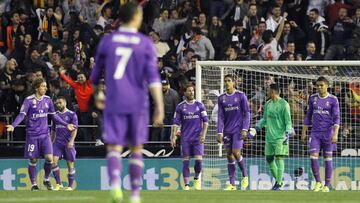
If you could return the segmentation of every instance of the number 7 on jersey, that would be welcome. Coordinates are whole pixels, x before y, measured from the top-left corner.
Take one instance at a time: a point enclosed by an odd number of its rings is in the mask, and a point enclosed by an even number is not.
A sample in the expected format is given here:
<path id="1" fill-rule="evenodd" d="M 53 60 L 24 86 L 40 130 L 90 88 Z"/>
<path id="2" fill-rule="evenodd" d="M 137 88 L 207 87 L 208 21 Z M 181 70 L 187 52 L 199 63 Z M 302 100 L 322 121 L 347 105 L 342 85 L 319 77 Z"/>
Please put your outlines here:
<path id="1" fill-rule="evenodd" d="M 114 75 L 114 79 L 118 80 L 122 78 L 124 74 L 127 64 L 130 58 L 133 51 L 131 48 L 121 47 L 117 47 L 115 52 L 116 56 L 120 56 L 120 59 L 117 65 Z"/>

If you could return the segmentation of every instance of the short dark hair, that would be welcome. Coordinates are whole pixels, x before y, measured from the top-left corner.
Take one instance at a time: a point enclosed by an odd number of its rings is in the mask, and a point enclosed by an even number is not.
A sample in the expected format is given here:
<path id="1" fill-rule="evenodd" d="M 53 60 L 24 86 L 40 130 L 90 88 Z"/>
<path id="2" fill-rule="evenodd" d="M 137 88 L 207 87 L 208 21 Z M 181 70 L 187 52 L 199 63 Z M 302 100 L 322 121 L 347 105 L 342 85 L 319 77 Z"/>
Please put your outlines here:
<path id="1" fill-rule="evenodd" d="M 310 11 L 310 12 L 314 12 L 315 14 L 319 15 L 319 10 L 316 8 L 312 8 Z"/>
<path id="2" fill-rule="evenodd" d="M 38 78 L 34 80 L 32 84 L 32 86 L 34 90 L 38 89 L 43 82 L 46 82 L 44 78 Z"/>
<path id="3" fill-rule="evenodd" d="M 125 23 L 125 24 L 130 22 L 133 18 L 136 13 L 138 12 L 139 6 L 136 2 L 132 1 L 125 4 L 119 8 L 119 18 L 121 22 Z"/>
<path id="4" fill-rule="evenodd" d="M 325 82 L 328 86 L 329 84 L 329 80 L 323 76 L 321 76 L 315 81 L 318 82 Z"/>
<path id="5" fill-rule="evenodd" d="M 195 58 L 200 61 L 201 59 L 202 58 L 198 55 L 193 55 L 192 58 Z"/>
<path id="6" fill-rule="evenodd" d="M 233 81 L 235 81 L 235 76 L 232 74 L 228 74 L 224 76 L 224 80 L 225 78 L 229 78 Z"/>
<path id="7" fill-rule="evenodd" d="M 278 93 L 280 93 L 280 88 L 278 84 L 274 83 L 272 84 L 270 84 L 270 89 L 276 91 Z"/>
<path id="8" fill-rule="evenodd" d="M 262 35 L 262 38 L 265 43 L 270 43 L 271 41 L 272 36 L 273 38 L 273 34 L 272 30 L 265 30 Z"/>
<path id="9" fill-rule="evenodd" d="M 195 91 L 195 88 L 193 83 L 192 83 L 187 83 L 185 87 L 185 92 L 189 87 L 193 87 Z"/>
<path id="10" fill-rule="evenodd" d="M 65 104 L 67 100 L 66 99 L 64 96 L 58 96 L 56 99 L 56 100 L 61 99 L 65 101 Z"/>

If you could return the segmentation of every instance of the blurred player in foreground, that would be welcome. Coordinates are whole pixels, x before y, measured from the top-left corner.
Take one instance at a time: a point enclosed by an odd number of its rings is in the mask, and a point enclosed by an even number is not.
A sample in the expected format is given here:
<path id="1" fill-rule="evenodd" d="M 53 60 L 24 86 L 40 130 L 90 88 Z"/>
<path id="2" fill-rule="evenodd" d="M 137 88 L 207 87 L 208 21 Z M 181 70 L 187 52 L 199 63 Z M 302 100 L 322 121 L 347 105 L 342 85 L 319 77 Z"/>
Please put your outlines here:
<path id="1" fill-rule="evenodd" d="M 279 86 L 276 84 L 271 84 L 269 90 L 270 100 L 266 102 L 264 109 L 264 113 L 262 119 L 256 128 L 258 132 L 262 127 L 266 126 L 265 141 L 265 152 L 266 160 L 269 165 L 271 172 L 276 181 L 272 189 L 273 190 L 280 190 L 282 185 L 284 169 L 285 170 L 284 157 L 289 155 L 289 137 L 294 134 L 294 130 L 292 126 L 290 107 L 287 101 L 279 96 L 280 92 Z"/>
<path id="2" fill-rule="evenodd" d="M 53 126 L 51 133 L 51 135 L 53 142 L 53 155 L 54 161 L 52 170 L 56 181 L 56 186 L 55 184 L 54 190 L 58 190 L 63 189 L 63 184 L 62 186 L 60 175 L 60 171 L 58 166 L 58 162 L 59 158 L 63 158 L 67 161 L 68 171 L 68 186 L 64 189 L 69 191 L 73 190 L 73 184 L 75 177 L 75 172 L 74 163 L 76 155 L 76 152 L 74 144 L 75 139 L 77 134 L 77 130 L 70 131 L 64 126 L 54 121 Z M 78 119 L 76 113 L 71 111 L 66 108 L 66 98 L 61 96 L 56 99 L 56 105 L 59 111 L 56 112 L 57 115 L 65 121 L 73 124 L 77 129 L 78 123 Z"/>
<path id="3" fill-rule="evenodd" d="M 142 153 L 143 145 L 148 139 L 148 127 L 147 129 L 149 114 L 148 90 L 149 88 L 155 103 L 155 108 L 153 122 L 154 127 L 161 127 L 164 119 L 164 108 L 162 94 L 162 88 L 157 67 L 157 61 L 155 49 L 153 43 L 149 37 L 138 32 L 139 27 L 141 26 L 143 14 L 141 8 L 135 2 L 130 2 L 120 7 L 119 14 L 121 25 L 118 31 L 103 37 L 97 48 L 95 61 L 96 65 L 90 78 L 97 85 L 101 76 L 104 71 L 106 90 L 106 101 L 104 113 L 104 139 L 107 144 L 107 159 L 108 173 L 110 180 L 111 189 L 110 194 L 112 202 L 117 202 L 121 201 L 123 197 L 120 180 L 121 174 L 121 153 L 124 146 L 129 146 L 132 153 L 129 162 L 129 169 L 132 193 L 131 191 L 130 203 L 140 202 L 140 193 L 143 165 Z"/>
<path id="4" fill-rule="evenodd" d="M 53 188 L 49 180 L 53 162 L 53 151 L 48 124 L 48 114 L 52 115 L 52 120 L 64 126 L 66 126 L 69 131 L 74 131 L 75 129 L 73 124 L 69 124 L 61 119 L 55 112 L 54 106 L 51 98 L 45 95 L 47 88 L 46 82 L 43 78 L 39 78 L 32 82 L 34 91 L 35 89 L 35 94 L 27 97 L 24 101 L 19 114 L 11 125 L 7 125 L 7 131 L 12 132 L 16 126 L 18 126 L 26 116 L 26 135 L 25 154 L 25 158 L 31 159 L 28 166 L 28 171 L 30 179 L 32 185 L 31 190 L 34 191 L 39 190 L 36 181 L 36 169 L 37 159 L 43 156 L 45 158 L 44 169 L 45 174 L 44 177 L 44 184 L 48 190 L 52 190 Z"/>
<path id="5" fill-rule="evenodd" d="M 195 160 L 195 164 L 194 169 L 195 173 L 194 182 L 194 190 L 201 190 L 201 182 L 199 178 L 200 174 L 202 170 L 202 157 L 204 153 L 204 143 L 207 131 L 208 125 L 208 118 L 206 110 L 204 104 L 194 99 L 194 89 L 193 85 L 187 85 L 185 93 L 186 100 L 182 102 L 177 105 L 176 110 L 174 117 L 172 133 L 171 142 L 172 146 L 175 147 L 176 143 L 177 136 L 176 135 L 180 127 L 181 129 L 181 148 L 183 159 L 183 175 L 185 186 L 184 190 L 190 190 L 190 186 L 189 181 L 190 173 L 189 166 L 190 160 L 190 156 L 193 156 Z"/>
<path id="6" fill-rule="evenodd" d="M 303 143 L 306 143 L 308 126 L 312 125 L 309 141 L 309 151 L 312 171 L 316 181 L 314 189 L 315 192 L 329 192 L 329 188 L 331 181 L 333 165 L 332 164 L 332 154 L 336 147 L 336 143 L 338 139 L 338 135 L 340 124 L 340 118 L 339 103 L 337 97 L 328 93 L 329 81 L 324 77 L 319 77 L 316 82 L 317 93 L 312 95 L 309 100 L 308 106 L 301 137 Z M 323 151 L 325 166 L 325 185 L 322 184 L 320 176 L 320 169 L 318 160 L 320 151 Z"/>
<path id="7" fill-rule="evenodd" d="M 248 102 L 246 95 L 242 92 L 235 89 L 235 79 L 233 75 L 226 75 L 224 78 L 226 88 L 226 92 L 218 97 L 218 111 L 217 134 L 217 139 L 218 143 L 224 143 L 227 150 L 228 168 L 230 184 L 225 190 L 236 190 L 235 181 L 236 173 L 235 160 L 239 167 L 242 172 L 241 189 L 246 190 L 248 186 L 248 176 L 245 163 L 245 159 L 242 155 L 241 150 L 243 147 L 244 141 L 247 137 L 249 127 L 250 123 L 250 112 Z"/>

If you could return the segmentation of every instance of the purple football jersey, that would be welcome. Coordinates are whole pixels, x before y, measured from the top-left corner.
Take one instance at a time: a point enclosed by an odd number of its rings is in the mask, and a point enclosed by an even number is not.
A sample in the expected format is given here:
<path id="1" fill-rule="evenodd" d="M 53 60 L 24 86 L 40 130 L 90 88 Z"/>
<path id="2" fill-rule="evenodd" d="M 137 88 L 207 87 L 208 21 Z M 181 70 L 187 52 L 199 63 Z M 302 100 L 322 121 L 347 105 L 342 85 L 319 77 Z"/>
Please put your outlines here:
<path id="1" fill-rule="evenodd" d="M 142 112 L 148 110 L 148 86 L 161 85 L 160 78 L 157 67 L 157 61 L 155 49 L 153 43 L 150 38 L 134 30 L 127 28 L 120 28 L 119 30 L 107 36 L 103 37 L 97 48 L 96 56 L 95 60 L 96 64 L 90 78 L 96 85 L 103 71 L 104 72 L 107 95 L 106 96 L 106 103 L 105 116 L 108 112 L 125 114 Z"/>
<path id="2" fill-rule="evenodd" d="M 55 129 L 55 135 L 56 133 L 55 142 L 56 143 L 63 145 L 67 145 L 71 138 L 71 133 L 67 128 L 67 126 L 62 125 L 55 121 L 53 123 L 53 129 Z M 56 114 L 63 120 L 68 123 L 69 123 L 73 124 L 76 129 L 78 125 L 78 119 L 76 113 L 73 112 L 69 110 L 64 111 L 66 112 L 61 112 L 57 111 Z"/>
<path id="3" fill-rule="evenodd" d="M 217 133 L 232 134 L 239 134 L 243 129 L 248 130 L 250 125 L 250 112 L 248 103 L 246 95 L 243 92 L 236 90 L 233 94 L 229 95 L 225 93 L 218 97 L 218 114 Z"/>
<path id="4" fill-rule="evenodd" d="M 308 109 L 304 120 L 304 124 L 307 125 L 312 125 L 312 127 L 311 131 L 314 132 L 322 132 L 329 131 L 329 129 L 332 129 L 334 125 L 340 125 L 340 116 L 339 105 L 337 97 L 333 95 L 329 94 L 326 97 L 322 98 L 317 94 L 314 94 L 310 96 L 310 97 L 308 105 Z"/>
<path id="5" fill-rule="evenodd" d="M 177 105 L 174 117 L 173 124 L 179 126 L 181 126 L 181 140 L 182 142 L 186 141 L 190 141 L 199 140 L 203 129 L 202 126 L 202 122 L 206 123 L 208 122 L 208 118 L 206 110 L 204 105 L 200 102 L 194 100 L 193 102 L 189 103 L 186 101 L 184 101 Z"/>
<path id="6" fill-rule="evenodd" d="M 25 114 L 27 118 L 26 121 L 26 132 L 27 136 L 29 136 L 33 138 L 38 138 L 46 136 L 49 134 L 48 119 L 48 114 L 55 114 L 54 106 L 52 101 L 51 98 L 45 95 L 40 99 L 36 99 L 35 95 L 32 95 L 27 97 L 24 101 L 20 111 L 20 114 Z"/>

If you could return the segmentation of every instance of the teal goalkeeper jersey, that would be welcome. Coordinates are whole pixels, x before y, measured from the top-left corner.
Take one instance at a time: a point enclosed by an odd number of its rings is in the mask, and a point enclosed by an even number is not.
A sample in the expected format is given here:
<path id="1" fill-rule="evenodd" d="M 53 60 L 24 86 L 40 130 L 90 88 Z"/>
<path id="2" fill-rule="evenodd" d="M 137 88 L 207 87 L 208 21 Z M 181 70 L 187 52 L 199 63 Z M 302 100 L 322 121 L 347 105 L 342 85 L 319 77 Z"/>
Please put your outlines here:
<path id="1" fill-rule="evenodd" d="M 285 133 L 287 132 L 291 132 L 293 128 L 292 129 L 292 125 L 290 107 L 288 103 L 285 99 L 281 98 L 279 100 L 275 101 L 271 100 L 267 101 L 264 108 L 264 112 L 263 117 L 258 126 L 260 129 L 266 126 L 266 134 L 265 138 L 266 142 L 275 142 L 278 140 L 284 139 L 285 137 Z"/>

